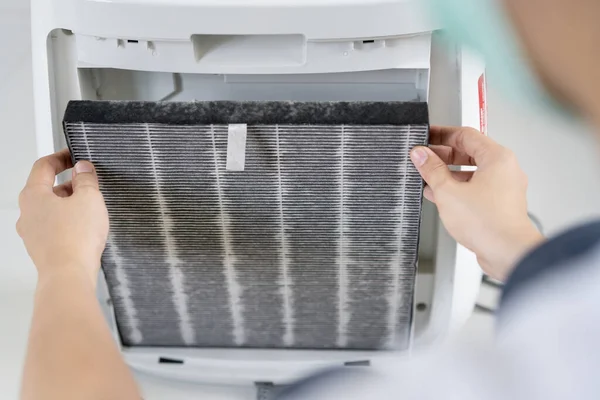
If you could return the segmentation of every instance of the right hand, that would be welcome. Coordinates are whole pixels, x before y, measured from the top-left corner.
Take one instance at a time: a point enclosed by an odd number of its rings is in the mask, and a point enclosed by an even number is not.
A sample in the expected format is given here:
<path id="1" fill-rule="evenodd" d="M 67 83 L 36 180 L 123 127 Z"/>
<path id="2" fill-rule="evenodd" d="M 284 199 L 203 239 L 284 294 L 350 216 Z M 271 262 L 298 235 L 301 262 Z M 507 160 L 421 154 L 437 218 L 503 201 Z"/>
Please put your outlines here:
<path id="1" fill-rule="evenodd" d="M 432 127 L 430 131 L 430 148 L 419 146 L 411 150 L 411 158 L 427 185 L 424 191 L 424 196 L 437 205 L 441 220 L 450 235 L 458 242 L 476 254 L 479 263 L 485 272 L 495 279 L 504 280 L 524 254 L 544 240 L 543 236 L 537 231 L 529 219 L 526 199 L 527 177 L 520 168 L 514 154 L 478 131 L 472 128 Z M 451 172 L 447 165 L 472 165 L 477 167 L 476 172 Z"/>

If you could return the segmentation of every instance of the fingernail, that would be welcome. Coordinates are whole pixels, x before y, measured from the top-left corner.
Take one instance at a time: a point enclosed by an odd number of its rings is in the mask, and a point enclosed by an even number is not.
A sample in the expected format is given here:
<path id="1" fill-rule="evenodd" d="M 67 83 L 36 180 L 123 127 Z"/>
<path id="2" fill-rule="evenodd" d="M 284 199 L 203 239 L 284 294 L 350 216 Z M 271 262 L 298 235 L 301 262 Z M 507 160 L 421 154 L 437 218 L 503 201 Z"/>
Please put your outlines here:
<path id="1" fill-rule="evenodd" d="M 94 171 L 94 167 L 93 166 L 90 162 L 84 161 L 80 161 L 78 162 L 77 162 L 74 168 L 76 174 L 83 173 L 90 173 Z"/>
<path id="2" fill-rule="evenodd" d="M 428 155 L 427 151 L 422 147 L 417 147 L 412 150 L 411 155 L 411 159 L 413 163 L 414 163 L 416 167 L 420 167 L 427 161 Z"/>

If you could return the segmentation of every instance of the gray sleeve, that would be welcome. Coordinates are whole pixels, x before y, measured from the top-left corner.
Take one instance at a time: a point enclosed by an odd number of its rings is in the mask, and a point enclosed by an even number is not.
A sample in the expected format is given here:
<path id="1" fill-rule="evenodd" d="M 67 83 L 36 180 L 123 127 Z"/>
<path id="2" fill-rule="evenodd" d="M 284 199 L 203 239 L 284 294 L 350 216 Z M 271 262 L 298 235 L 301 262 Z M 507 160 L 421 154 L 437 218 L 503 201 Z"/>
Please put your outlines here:
<path id="1" fill-rule="evenodd" d="M 499 317 L 501 321 L 506 317 L 506 304 L 516 297 L 520 292 L 525 291 L 532 285 L 550 275 L 557 275 L 569 273 L 573 268 L 589 255 L 600 243 L 600 221 L 595 221 L 567 231 L 550 239 L 546 242 L 526 255 L 515 268 L 504 287 L 499 310 Z"/>

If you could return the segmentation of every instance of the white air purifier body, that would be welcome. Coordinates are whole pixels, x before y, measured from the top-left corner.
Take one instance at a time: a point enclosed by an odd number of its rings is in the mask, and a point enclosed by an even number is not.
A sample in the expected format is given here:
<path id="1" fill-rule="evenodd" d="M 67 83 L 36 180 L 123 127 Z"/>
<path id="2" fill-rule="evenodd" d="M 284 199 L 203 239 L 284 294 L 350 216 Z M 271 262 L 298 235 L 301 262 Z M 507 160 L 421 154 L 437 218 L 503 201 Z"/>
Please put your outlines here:
<path id="1" fill-rule="evenodd" d="M 428 19 L 424 0 L 31 0 L 36 132 L 38 155 L 44 156 L 66 146 L 61 123 L 68 100 L 283 100 L 306 101 L 428 101 L 432 124 L 459 125 L 485 129 L 485 92 L 484 65 L 458 46 L 442 46 L 437 26 Z M 296 350 L 137 348 L 122 347 L 123 356 L 132 368 L 170 379 L 183 379 L 203 384 L 251 385 L 256 382 L 288 383 L 319 368 L 369 360 L 372 365 L 390 352 Z M 435 207 L 425 200 L 420 242 L 420 258 L 415 292 L 412 348 L 434 345 L 463 324 L 472 312 L 479 287 L 481 272 L 473 254 L 450 238 L 439 221 Z M 99 296 L 116 339 L 119 340 L 108 293 L 101 283 Z"/>

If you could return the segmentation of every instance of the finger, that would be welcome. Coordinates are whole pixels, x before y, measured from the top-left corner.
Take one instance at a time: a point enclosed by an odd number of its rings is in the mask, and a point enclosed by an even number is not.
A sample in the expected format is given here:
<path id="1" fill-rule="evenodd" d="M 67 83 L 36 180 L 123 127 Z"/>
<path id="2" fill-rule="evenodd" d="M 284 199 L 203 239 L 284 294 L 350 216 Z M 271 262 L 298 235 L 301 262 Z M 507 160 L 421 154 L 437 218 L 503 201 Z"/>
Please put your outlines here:
<path id="1" fill-rule="evenodd" d="M 34 163 L 29 177 L 27 183 L 28 186 L 40 185 L 45 186 L 49 189 L 53 188 L 56 175 L 72 167 L 71 157 L 68 149 L 64 149 L 51 155 L 41 158 Z"/>
<path id="2" fill-rule="evenodd" d="M 57 196 L 62 197 L 67 197 L 71 196 L 73 192 L 72 183 L 71 181 L 70 181 L 54 187 L 53 191 Z"/>
<path id="3" fill-rule="evenodd" d="M 87 161 L 78 161 L 73 170 L 73 176 L 72 181 L 73 193 L 77 193 L 79 191 L 90 189 L 99 190 L 98 182 L 96 172 L 93 164 Z"/>
<path id="4" fill-rule="evenodd" d="M 467 182 L 471 180 L 474 174 L 474 171 L 452 171 L 451 174 L 452 178 L 456 181 L 461 182 Z"/>
<path id="5" fill-rule="evenodd" d="M 451 185 L 456 183 L 452 177 L 447 165 L 429 148 L 422 146 L 417 146 L 410 152 L 411 159 L 425 181 L 433 191 L 434 193 L 444 185 Z"/>
<path id="6" fill-rule="evenodd" d="M 448 146 L 458 151 L 466 154 L 474 159 L 475 163 L 479 165 L 481 162 L 485 162 L 486 155 L 501 148 L 501 146 L 480 132 L 472 128 L 466 127 L 444 127 L 432 126 L 430 129 L 430 144 Z"/>
<path id="7" fill-rule="evenodd" d="M 440 145 L 431 145 L 430 149 L 440 157 L 446 164 L 451 165 L 470 165 L 474 166 L 475 162 L 473 158 L 464 153 L 460 152 L 452 147 Z"/>
<path id="8" fill-rule="evenodd" d="M 428 186 L 429 185 L 425 186 L 423 193 L 424 197 L 429 201 L 433 203 L 435 203 L 435 199 L 434 194 L 432 189 Z"/>

